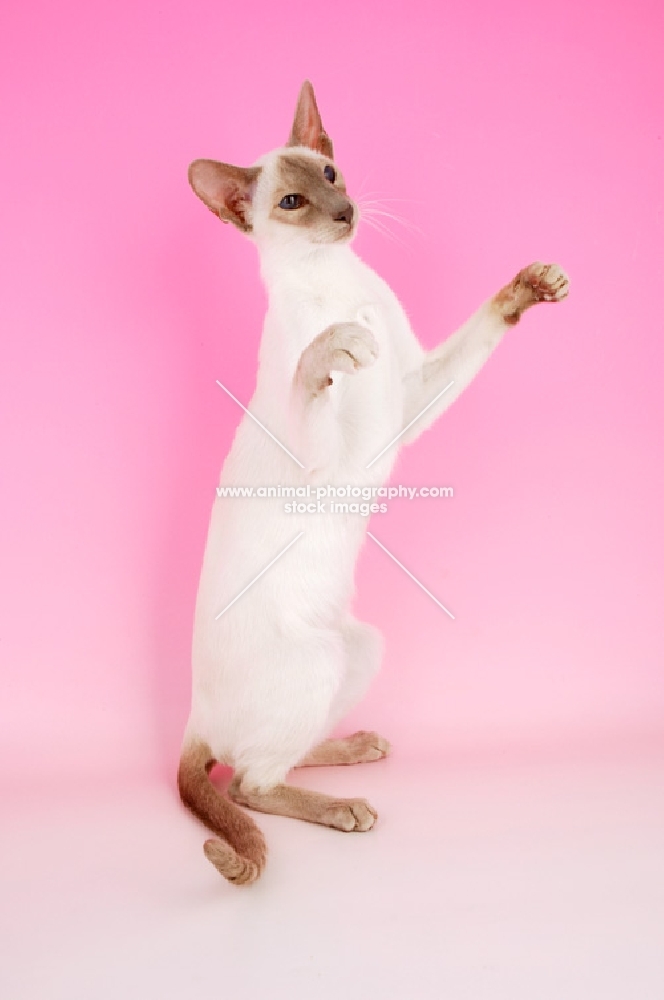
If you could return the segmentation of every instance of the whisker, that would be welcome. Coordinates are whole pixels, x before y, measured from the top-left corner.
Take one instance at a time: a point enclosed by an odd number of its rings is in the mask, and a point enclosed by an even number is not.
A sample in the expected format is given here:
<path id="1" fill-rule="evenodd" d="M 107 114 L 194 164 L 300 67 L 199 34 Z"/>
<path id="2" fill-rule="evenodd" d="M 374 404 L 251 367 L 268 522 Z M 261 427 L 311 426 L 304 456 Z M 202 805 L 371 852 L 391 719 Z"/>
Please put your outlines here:
<path id="1" fill-rule="evenodd" d="M 408 199 L 383 199 L 381 200 L 364 197 L 357 200 L 362 214 L 365 215 L 381 216 L 386 219 L 389 219 L 402 225 L 405 229 L 422 237 L 426 236 L 425 232 L 411 220 L 407 219 L 393 211 L 387 211 L 386 208 L 387 203 L 394 202 L 404 202 Z"/>
<path id="2" fill-rule="evenodd" d="M 402 225 L 406 228 L 423 236 L 426 236 L 423 230 L 411 221 L 400 216 L 365 204 L 364 207 L 367 212 L 375 215 L 379 215 L 392 220 Z"/>
<path id="3" fill-rule="evenodd" d="M 361 199 L 365 201 L 371 201 L 376 204 L 385 203 L 400 203 L 425 204 L 425 199 L 400 198 L 382 197 L 383 196 L 373 199 L 371 196 L 375 194 L 379 195 L 379 192 L 371 192 L 366 194 L 360 194 L 356 200 Z"/>
<path id="4" fill-rule="evenodd" d="M 371 207 L 365 207 L 361 210 L 360 217 L 371 221 L 375 224 L 379 224 L 383 231 L 393 233 L 386 220 L 391 220 L 401 222 L 405 229 L 405 232 L 409 235 L 416 235 L 419 237 L 425 237 L 424 233 L 412 224 L 393 216 L 389 213 L 382 212 Z M 404 246 L 409 246 L 409 244 L 402 242 Z"/>
<path id="5" fill-rule="evenodd" d="M 409 250 L 411 249 L 406 242 L 394 233 L 381 221 L 371 216 L 361 216 L 367 225 L 388 238 L 404 247 L 405 249 Z"/>
<path id="6" fill-rule="evenodd" d="M 370 217 L 363 217 L 363 221 L 367 226 L 384 235 L 396 241 L 395 235 L 385 227 Z"/>
<path id="7" fill-rule="evenodd" d="M 369 171 L 364 177 L 360 184 L 357 200 L 363 196 L 363 190 L 364 186 L 369 180 L 373 171 Z"/>

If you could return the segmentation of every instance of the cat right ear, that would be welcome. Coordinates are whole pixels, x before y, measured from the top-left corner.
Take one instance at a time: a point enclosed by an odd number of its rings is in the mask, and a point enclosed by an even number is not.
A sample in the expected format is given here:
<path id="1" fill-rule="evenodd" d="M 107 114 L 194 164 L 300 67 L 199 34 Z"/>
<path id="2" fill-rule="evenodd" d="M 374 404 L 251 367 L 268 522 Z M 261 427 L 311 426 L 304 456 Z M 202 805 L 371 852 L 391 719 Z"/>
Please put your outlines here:
<path id="1" fill-rule="evenodd" d="M 189 183 L 197 196 L 224 222 L 231 222 L 243 232 L 251 232 L 251 205 L 260 167 L 242 168 L 212 160 L 198 159 L 190 164 L 188 172 Z"/>

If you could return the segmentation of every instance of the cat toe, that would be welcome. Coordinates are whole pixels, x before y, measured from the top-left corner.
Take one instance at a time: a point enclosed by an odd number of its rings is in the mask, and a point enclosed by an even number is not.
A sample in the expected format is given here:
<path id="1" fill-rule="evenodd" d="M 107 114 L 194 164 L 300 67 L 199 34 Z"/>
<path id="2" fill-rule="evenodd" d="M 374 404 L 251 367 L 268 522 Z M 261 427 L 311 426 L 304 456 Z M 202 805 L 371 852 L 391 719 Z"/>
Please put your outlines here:
<path id="1" fill-rule="evenodd" d="M 359 799 L 342 800 L 327 809 L 321 819 L 323 824 L 345 832 L 365 832 L 373 828 L 377 818 L 377 813 L 366 800 Z"/>
<path id="2" fill-rule="evenodd" d="M 559 301 L 567 297 L 569 289 L 569 280 L 564 270 L 558 264 L 544 264 L 536 261 L 522 272 L 523 283 L 529 288 L 537 301 Z"/>
<path id="3" fill-rule="evenodd" d="M 348 738 L 351 742 L 355 763 L 376 761 L 385 758 L 391 751 L 391 744 L 374 731 L 360 731 Z"/>

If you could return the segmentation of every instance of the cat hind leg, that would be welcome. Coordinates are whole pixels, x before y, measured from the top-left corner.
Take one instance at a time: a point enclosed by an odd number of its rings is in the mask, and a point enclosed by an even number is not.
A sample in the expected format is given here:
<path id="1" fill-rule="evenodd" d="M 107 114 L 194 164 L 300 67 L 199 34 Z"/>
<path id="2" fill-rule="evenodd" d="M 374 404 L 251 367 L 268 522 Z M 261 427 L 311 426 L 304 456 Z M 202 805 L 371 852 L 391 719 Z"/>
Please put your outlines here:
<path id="1" fill-rule="evenodd" d="M 327 729 L 332 729 L 364 696 L 380 666 L 383 650 L 383 640 L 381 634 L 373 627 L 349 617 L 342 630 L 344 642 L 345 670 L 342 682 L 331 708 Z M 373 731 L 360 731 L 344 738 L 326 740 L 316 746 L 300 761 L 298 766 L 346 765 L 380 760 L 387 756 L 391 749 L 389 742 Z"/>
<path id="2" fill-rule="evenodd" d="M 258 811 L 293 817 L 346 832 L 364 832 L 373 828 L 377 818 L 376 810 L 364 799 L 343 799 L 285 784 L 286 764 L 290 768 L 302 763 L 350 763 L 383 758 L 389 751 L 389 744 L 376 734 L 361 732 L 342 740 L 311 741 L 304 751 L 296 754 L 295 745 L 291 744 L 289 762 L 280 744 L 272 753 L 266 742 L 250 747 L 236 759 L 236 773 L 228 790 L 229 797 L 238 804 Z M 326 733 L 363 696 L 379 666 L 382 653 L 382 637 L 375 629 L 349 618 L 341 632 L 342 667 L 336 692 L 326 707 L 324 716 L 311 714 L 315 703 L 317 714 L 323 706 L 320 699 L 310 703 L 305 718 L 296 712 L 293 700 L 282 703 L 294 709 L 290 732 L 315 732 L 319 727 Z"/>

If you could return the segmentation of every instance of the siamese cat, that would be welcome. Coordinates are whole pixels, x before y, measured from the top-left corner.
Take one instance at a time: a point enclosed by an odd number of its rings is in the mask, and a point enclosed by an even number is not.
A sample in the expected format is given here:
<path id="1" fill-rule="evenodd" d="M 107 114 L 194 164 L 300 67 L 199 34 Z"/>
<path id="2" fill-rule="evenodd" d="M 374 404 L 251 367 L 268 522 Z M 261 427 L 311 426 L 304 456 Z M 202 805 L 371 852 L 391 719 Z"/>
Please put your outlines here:
<path id="1" fill-rule="evenodd" d="M 202 158 L 189 165 L 189 181 L 195 193 L 220 220 L 232 224 L 256 244 L 268 296 L 255 393 L 240 424 L 221 473 L 220 486 L 355 484 L 380 486 L 387 480 L 400 446 L 415 439 L 443 412 L 472 380 L 509 329 L 535 303 L 561 301 L 568 293 L 568 278 L 559 266 L 536 263 L 524 268 L 439 347 L 427 353 L 420 345 L 394 292 L 350 248 L 360 219 L 324 129 L 310 82 L 302 86 L 288 143 L 245 168 Z M 226 496 L 214 502 L 198 593 L 194 625 L 192 707 L 182 747 L 178 784 L 182 801 L 217 835 L 203 846 L 208 860 L 231 882 L 248 885 L 259 877 L 266 862 L 265 838 L 243 807 L 307 820 L 343 831 L 370 831 L 377 813 L 365 799 L 339 799 L 293 786 L 285 780 L 294 767 L 349 764 L 378 760 L 389 754 L 389 742 L 371 731 L 331 740 L 328 735 L 365 692 L 380 664 L 382 641 L 376 629 L 355 619 L 350 612 L 355 563 L 366 532 L 366 516 L 286 512 L 283 499 L 260 500 Z M 220 794 L 208 776 L 217 761 L 235 769 L 227 795 Z"/>

